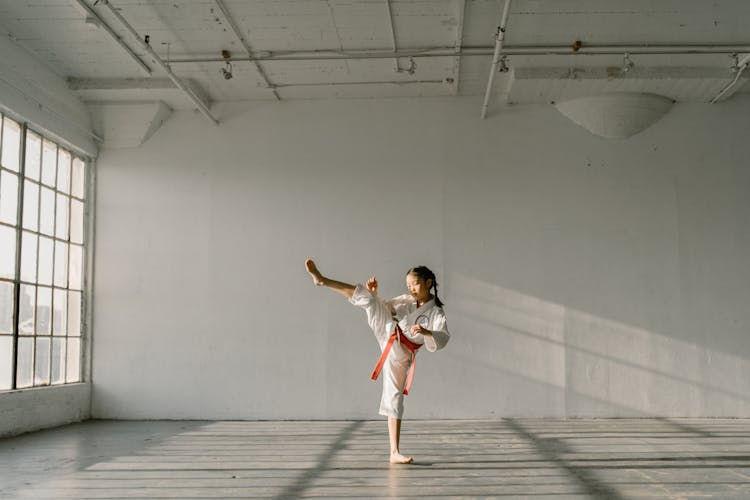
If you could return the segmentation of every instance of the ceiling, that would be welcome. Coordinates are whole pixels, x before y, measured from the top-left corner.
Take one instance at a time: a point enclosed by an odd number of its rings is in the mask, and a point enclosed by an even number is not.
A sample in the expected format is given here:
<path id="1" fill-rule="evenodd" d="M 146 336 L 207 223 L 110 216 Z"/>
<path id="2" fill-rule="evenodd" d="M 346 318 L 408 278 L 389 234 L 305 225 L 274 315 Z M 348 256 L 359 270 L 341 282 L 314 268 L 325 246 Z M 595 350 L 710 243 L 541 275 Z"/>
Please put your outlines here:
<path id="1" fill-rule="evenodd" d="M 84 101 L 162 101 L 174 109 L 192 109 L 199 102 L 369 97 L 484 95 L 492 63 L 492 54 L 505 0 L 0 0 L 0 29 L 63 78 Z M 750 51 L 750 1 L 740 0 L 512 0 L 503 45 L 510 71 L 496 74 L 492 89 L 494 102 L 545 102 L 609 92 L 626 91 L 656 93 L 677 101 L 710 101 L 734 80 L 732 52 L 740 59 Z M 748 69 L 724 97 L 750 90 Z M 229 69 L 221 51 L 228 51 L 232 78 L 227 80 L 220 70 Z M 185 89 L 178 88 L 166 69 L 168 67 Z M 626 68 L 625 52 L 633 65 Z M 575 42 L 580 41 L 580 50 L 573 52 Z M 140 44 L 148 36 L 149 46 Z"/>

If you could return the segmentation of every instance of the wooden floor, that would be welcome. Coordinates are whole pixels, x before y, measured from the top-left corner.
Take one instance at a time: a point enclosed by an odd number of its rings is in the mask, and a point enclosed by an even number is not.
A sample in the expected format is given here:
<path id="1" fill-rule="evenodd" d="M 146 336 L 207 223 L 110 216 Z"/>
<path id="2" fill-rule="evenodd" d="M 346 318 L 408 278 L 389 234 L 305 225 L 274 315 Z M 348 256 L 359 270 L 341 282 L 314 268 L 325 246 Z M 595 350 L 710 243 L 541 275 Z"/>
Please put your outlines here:
<path id="1" fill-rule="evenodd" d="M 0 440 L 0 498 L 6 499 L 221 498 L 409 498 L 680 499 L 705 498 L 750 500 L 750 420 L 683 420 L 677 419 L 559 420 L 506 419 L 491 421 L 404 421 L 402 452 L 415 455 L 414 465 L 388 465 L 387 460 L 387 433 L 384 421 L 262 422 L 126 422 L 96 421 Z"/>

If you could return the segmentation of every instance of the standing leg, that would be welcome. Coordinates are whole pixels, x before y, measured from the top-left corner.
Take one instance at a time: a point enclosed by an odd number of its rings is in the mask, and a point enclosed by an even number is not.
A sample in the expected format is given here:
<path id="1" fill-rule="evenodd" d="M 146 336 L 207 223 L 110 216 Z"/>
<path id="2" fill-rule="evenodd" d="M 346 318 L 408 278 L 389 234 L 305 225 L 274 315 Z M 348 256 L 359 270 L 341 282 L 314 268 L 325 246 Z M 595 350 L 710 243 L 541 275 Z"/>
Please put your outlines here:
<path id="1" fill-rule="evenodd" d="M 392 417 L 388 417 L 388 423 L 390 447 L 390 463 L 399 464 L 411 463 L 414 459 L 411 457 L 406 457 L 400 454 L 399 447 L 401 423 L 401 419 Z"/>
<path id="2" fill-rule="evenodd" d="M 356 287 L 350 284 L 341 282 L 324 277 L 317 268 L 314 262 L 309 258 L 305 263 L 306 270 L 313 277 L 313 283 L 317 286 L 325 286 L 348 298 L 351 298 Z"/>

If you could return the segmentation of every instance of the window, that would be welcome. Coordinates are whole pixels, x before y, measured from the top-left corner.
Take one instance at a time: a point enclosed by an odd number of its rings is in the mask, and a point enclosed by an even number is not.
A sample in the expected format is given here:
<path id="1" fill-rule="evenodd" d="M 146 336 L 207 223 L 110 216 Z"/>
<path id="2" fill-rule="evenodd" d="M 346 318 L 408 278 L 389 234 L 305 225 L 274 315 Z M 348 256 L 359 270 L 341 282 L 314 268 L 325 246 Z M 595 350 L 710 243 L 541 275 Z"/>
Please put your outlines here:
<path id="1" fill-rule="evenodd" d="M 86 162 L 64 147 L 0 113 L 0 390 L 8 390 L 79 382 L 81 378 L 82 310 L 85 299 L 83 287 Z"/>

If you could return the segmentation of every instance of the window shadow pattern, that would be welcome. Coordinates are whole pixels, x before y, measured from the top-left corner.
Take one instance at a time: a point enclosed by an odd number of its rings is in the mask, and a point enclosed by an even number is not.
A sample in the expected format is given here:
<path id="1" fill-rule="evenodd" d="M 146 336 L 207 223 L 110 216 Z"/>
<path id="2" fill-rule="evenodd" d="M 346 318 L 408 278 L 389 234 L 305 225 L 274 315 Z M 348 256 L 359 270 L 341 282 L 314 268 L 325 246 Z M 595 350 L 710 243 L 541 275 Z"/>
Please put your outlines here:
<path id="1" fill-rule="evenodd" d="M 402 452 L 415 456 L 415 465 L 389 465 L 387 453 L 387 429 L 384 421 L 302 421 L 124 422 L 91 421 L 0 441 L 0 499 L 37 499 L 173 498 L 196 499 L 390 498 L 409 499 L 452 498 L 496 498 L 622 500 L 665 498 L 711 498 L 727 500 L 750 499 L 750 421 L 737 419 L 545 419 L 509 418 L 489 420 L 406 420 L 401 441 Z"/>

